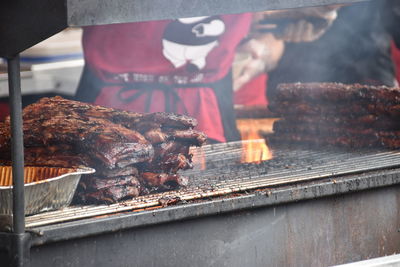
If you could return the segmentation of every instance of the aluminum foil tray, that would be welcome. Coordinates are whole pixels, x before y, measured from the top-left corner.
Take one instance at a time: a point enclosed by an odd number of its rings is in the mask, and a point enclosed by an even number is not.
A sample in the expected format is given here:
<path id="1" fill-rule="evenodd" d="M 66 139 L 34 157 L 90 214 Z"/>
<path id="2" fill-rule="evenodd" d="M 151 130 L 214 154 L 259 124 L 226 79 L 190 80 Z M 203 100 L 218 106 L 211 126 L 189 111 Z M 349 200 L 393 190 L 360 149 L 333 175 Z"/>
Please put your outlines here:
<path id="1" fill-rule="evenodd" d="M 95 172 L 95 170 L 90 168 L 61 168 L 39 167 L 25 167 L 24 171 L 25 185 L 25 214 L 30 215 L 46 211 L 60 209 L 69 205 L 71 202 L 79 181 L 82 174 L 90 174 Z M 12 216 L 12 183 L 11 166 L 0 166 L 0 214 L 1 218 Z"/>

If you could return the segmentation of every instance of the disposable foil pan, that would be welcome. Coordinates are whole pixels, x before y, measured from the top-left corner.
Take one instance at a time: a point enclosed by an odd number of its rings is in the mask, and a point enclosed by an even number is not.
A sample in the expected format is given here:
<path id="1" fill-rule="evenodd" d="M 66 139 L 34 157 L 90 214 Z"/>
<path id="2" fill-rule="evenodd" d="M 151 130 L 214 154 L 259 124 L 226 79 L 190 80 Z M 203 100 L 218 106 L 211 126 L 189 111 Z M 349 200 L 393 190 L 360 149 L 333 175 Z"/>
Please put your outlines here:
<path id="1" fill-rule="evenodd" d="M 69 205 L 71 202 L 79 181 L 82 174 L 90 174 L 96 171 L 91 168 L 62 168 L 40 167 L 24 167 L 25 191 L 25 215 L 31 215 L 46 211 L 60 209 Z M 4 228 L 4 224 L 9 225 L 12 215 L 12 178 L 10 166 L 0 166 L 0 228 Z"/>

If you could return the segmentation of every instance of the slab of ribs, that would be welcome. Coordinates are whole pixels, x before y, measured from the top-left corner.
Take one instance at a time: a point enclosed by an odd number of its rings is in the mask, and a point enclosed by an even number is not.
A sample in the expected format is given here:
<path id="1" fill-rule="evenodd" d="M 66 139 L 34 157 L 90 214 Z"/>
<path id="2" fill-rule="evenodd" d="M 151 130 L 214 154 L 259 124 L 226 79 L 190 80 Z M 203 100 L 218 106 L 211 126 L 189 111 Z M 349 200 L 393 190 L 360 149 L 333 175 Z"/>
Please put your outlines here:
<path id="1" fill-rule="evenodd" d="M 276 95 L 269 107 L 281 119 L 275 122 L 273 128 L 274 133 L 267 138 L 270 142 L 276 144 L 282 143 L 324 146 L 325 145 L 355 148 L 376 147 L 385 147 L 395 149 L 400 148 L 400 89 L 383 86 L 375 86 L 356 84 L 326 83 L 292 83 L 278 85 Z"/>
<path id="2" fill-rule="evenodd" d="M 187 179 L 176 172 L 192 167 L 192 156 L 189 151 L 190 146 L 201 146 L 206 140 L 206 135 L 193 129 L 197 124 L 196 120 L 187 116 L 165 113 L 156 113 L 146 114 L 123 111 L 69 100 L 58 97 L 43 98 L 39 101 L 26 107 L 23 111 L 23 125 L 25 153 L 25 166 L 73 167 L 86 166 L 96 168 L 96 174 L 82 177 L 74 198 L 74 203 L 113 203 L 143 194 L 176 188 L 187 185 Z M 10 164 L 11 159 L 10 144 L 11 140 L 10 131 L 10 120 L 8 117 L 4 123 L 0 123 L 0 161 L 4 164 Z"/>

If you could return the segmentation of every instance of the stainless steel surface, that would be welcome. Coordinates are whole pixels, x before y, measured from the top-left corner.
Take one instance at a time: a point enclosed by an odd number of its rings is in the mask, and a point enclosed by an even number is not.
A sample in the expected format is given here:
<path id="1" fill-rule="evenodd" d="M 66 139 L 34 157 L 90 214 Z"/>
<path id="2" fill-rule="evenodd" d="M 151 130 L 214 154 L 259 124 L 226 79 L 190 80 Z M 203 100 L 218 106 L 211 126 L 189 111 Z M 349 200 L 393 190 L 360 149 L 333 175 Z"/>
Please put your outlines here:
<path id="1" fill-rule="evenodd" d="M 68 206 L 70 203 L 74 194 L 81 175 L 92 173 L 95 171 L 89 168 L 82 168 L 72 172 L 64 174 L 60 176 L 36 182 L 25 184 L 25 215 L 33 214 L 45 211 L 53 210 Z M 0 186 L 0 207 L 1 223 L 4 228 L 7 224 L 11 219 L 12 211 L 12 186 Z"/>
<path id="2" fill-rule="evenodd" d="M 22 95 L 31 95 L 38 94 L 51 93 L 74 96 L 75 94 L 83 68 L 84 60 L 82 59 L 74 59 L 72 60 L 66 60 L 48 63 L 41 63 L 26 65 L 23 66 L 25 70 L 21 72 L 21 91 Z M 0 97 L 7 97 L 8 93 L 7 82 L 8 78 L 8 74 L 0 74 Z"/>
<path id="3" fill-rule="evenodd" d="M 213 164 L 217 164 L 206 170 L 194 170 L 186 173 L 190 178 L 190 185 L 186 189 L 138 197 L 134 199 L 120 203 L 111 205 L 87 206 L 81 207 L 69 207 L 62 210 L 30 216 L 26 218 L 27 227 L 34 227 L 97 216 L 158 206 L 162 204 L 163 199 L 170 199 L 177 198 L 182 202 L 199 199 L 222 196 L 256 189 L 273 187 L 328 178 L 334 179 L 346 175 L 357 174 L 368 171 L 381 170 L 391 168 L 400 167 L 400 151 L 375 151 L 353 152 L 333 151 L 289 150 L 275 151 L 276 158 L 262 164 L 236 164 L 241 154 L 241 147 L 238 142 L 224 145 L 205 146 L 206 159 L 211 159 Z M 273 166 L 283 160 L 297 164 L 290 166 L 285 165 Z M 220 155 L 220 149 L 224 146 L 225 153 Z M 216 156 L 221 162 L 220 166 L 216 160 Z M 232 150 L 226 150 L 228 146 Z M 297 161 L 301 157 L 301 162 Z"/>
<path id="4" fill-rule="evenodd" d="M 102 216 L 91 219 L 33 228 L 35 233 L 31 253 L 31 266 L 106 266 L 191 266 L 196 267 L 211 266 L 278 266 L 292 267 L 311 266 L 328 266 L 399 253 L 399 236 L 398 227 L 400 223 L 399 211 L 400 169 L 337 178 L 336 184 L 329 180 L 270 189 L 266 192 L 256 192 L 234 197 L 210 200 L 138 212 L 126 212 L 111 216 Z"/>
<path id="5" fill-rule="evenodd" d="M 400 254 L 395 254 L 397 255 L 392 255 L 383 257 L 360 261 L 355 262 L 341 265 L 336 265 L 331 267 L 396 267 L 400 266 Z"/>
<path id="6" fill-rule="evenodd" d="M 133 0 L 129 1 L 123 0 L 116 0 L 112 1 L 106 0 L 83 0 L 79 1 L 73 0 L 67 0 L 68 18 L 68 25 L 93 25 L 141 21 L 169 19 L 198 16 L 228 14 L 292 8 L 335 4 L 360 2 L 366 0 L 266 0 L 171 0 L 167 1 L 161 0 Z"/>
<path id="7" fill-rule="evenodd" d="M 346 3 L 354 3 L 368 0 L 217 0 L 129 0 L 78 0 L 32 0 L 28 2 L 20 0 L 4 3 L 0 11 L 0 57 L 10 57 L 21 52 L 70 26 L 98 25 L 103 24 L 131 22 L 166 19 L 172 19 L 184 17 L 237 13 L 289 8 Z"/>

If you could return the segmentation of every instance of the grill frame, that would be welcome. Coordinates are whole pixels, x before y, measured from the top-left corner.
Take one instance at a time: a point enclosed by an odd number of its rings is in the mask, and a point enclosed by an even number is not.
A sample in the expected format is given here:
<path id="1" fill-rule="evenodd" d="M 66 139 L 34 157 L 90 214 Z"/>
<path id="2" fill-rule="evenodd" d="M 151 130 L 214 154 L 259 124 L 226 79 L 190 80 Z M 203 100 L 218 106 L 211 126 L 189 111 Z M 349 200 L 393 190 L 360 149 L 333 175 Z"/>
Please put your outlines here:
<path id="1" fill-rule="evenodd" d="M 309 200 L 285 203 L 265 207 L 247 208 L 231 212 L 223 212 L 199 217 L 123 229 L 103 234 L 45 244 L 33 247 L 31 252 L 32 266 L 53 266 L 62 259 L 71 266 L 93 265 L 100 266 L 110 266 L 110 262 L 117 262 L 123 266 L 160 266 L 278 266 L 329 266 L 389 254 L 398 253 L 398 227 L 400 220 L 398 216 L 399 205 L 397 192 L 400 186 L 390 186 L 371 190 L 355 191 L 348 194 L 342 194 Z M 149 213 L 147 218 L 158 217 L 160 213 Z"/>
<path id="2" fill-rule="evenodd" d="M 237 171 L 235 175 L 226 178 L 226 174 L 222 174 L 224 180 L 218 184 L 206 180 L 203 185 L 199 184 L 201 177 L 186 189 L 142 196 L 125 202 L 109 205 L 80 206 L 72 207 L 57 211 L 34 215 L 26 217 L 26 226 L 31 231 L 41 233 L 38 243 L 68 239 L 100 234 L 129 228 L 161 223 L 241 210 L 330 196 L 393 185 L 400 184 L 400 151 L 387 151 L 373 150 L 360 152 L 336 151 L 295 150 L 289 148 L 281 150 L 276 150 L 272 153 L 280 155 L 272 160 L 280 162 L 282 157 L 288 158 L 301 156 L 306 164 L 311 164 L 310 159 L 318 159 L 310 169 L 301 166 L 297 169 L 273 168 L 271 172 L 257 176 L 240 178 Z M 240 159 L 241 151 L 243 142 L 208 146 L 204 147 L 206 158 L 214 162 L 216 154 L 223 163 L 227 158 L 234 166 L 238 166 L 235 162 Z M 161 199 L 172 199 L 178 196 L 180 201 L 178 205 L 162 207 Z M 225 158 L 221 158 L 219 151 L 227 148 L 236 153 L 236 161 L 232 153 L 225 153 Z M 208 171 L 196 170 L 188 172 L 194 177 Z M 263 170 L 265 166 L 252 164 L 252 166 Z M 51 235 L 45 238 L 47 230 Z M 81 226 L 84 230 L 76 231 Z M 55 238 L 52 233 L 58 233 Z M 326 163 L 321 165 L 324 158 Z"/>
<path id="3" fill-rule="evenodd" d="M 226 162 L 228 171 L 233 166 L 243 166 L 243 172 L 224 173 L 217 167 L 210 170 L 197 170 L 186 172 L 192 176 L 189 180 L 192 184 L 187 188 L 179 190 L 142 196 L 123 202 L 110 205 L 101 205 L 69 207 L 62 210 L 44 213 L 26 217 L 26 227 L 31 228 L 100 216 L 108 216 L 112 214 L 139 210 L 151 208 L 155 209 L 160 207 L 163 199 L 177 199 L 181 202 L 195 201 L 208 198 L 227 197 L 231 194 L 239 194 L 265 188 L 269 188 L 313 182 L 317 180 L 330 179 L 334 180 L 343 176 L 352 176 L 373 171 L 392 169 L 400 166 L 400 152 L 394 151 L 372 151 L 359 154 L 361 152 L 353 153 L 338 151 L 324 152 L 309 150 L 295 150 L 291 149 L 273 152 L 280 156 L 263 163 L 278 162 L 293 158 L 302 157 L 301 162 L 313 167 L 302 166 L 292 169 L 287 169 L 283 166 L 276 167 L 266 171 L 266 165 L 257 164 L 245 165 L 236 164 L 242 154 L 242 145 L 248 141 L 223 144 L 204 147 L 205 153 L 200 153 L 213 162 L 218 158 L 221 162 Z M 220 151 L 225 151 L 224 157 L 220 156 Z M 218 177 L 214 181 L 207 178 L 213 178 Z M 252 167 L 247 174 L 248 166 Z M 254 171 L 259 169 L 260 173 Z"/>
<path id="4" fill-rule="evenodd" d="M 166 207 L 161 209 L 147 210 L 136 212 L 123 212 L 100 217 L 85 219 L 77 221 L 67 222 L 39 227 L 30 228 L 29 231 L 34 234 L 32 238 L 32 246 L 36 246 L 41 245 L 93 236 L 100 236 L 104 234 L 122 231 L 129 229 L 138 228 L 208 216 L 216 215 L 279 205 L 296 202 L 342 195 L 351 193 L 352 194 L 366 190 L 371 190 L 400 184 L 400 168 L 389 170 L 373 171 L 356 175 L 349 175 L 341 177 L 328 178 L 275 188 L 267 188 L 262 191 L 257 191 L 243 194 L 239 196 L 223 197 L 222 198 Z"/>
<path id="5" fill-rule="evenodd" d="M 109 216 L 113 214 L 148 209 L 157 209 L 164 205 L 161 201 L 170 199 L 185 203 L 204 199 L 221 197 L 230 198 L 229 194 L 240 194 L 266 188 L 277 188 L 305 183 L 328 179 L 335 181 L 340 177 L 353 177 L 359 174 L 396 168 L 400 168 L 400 151 L 389 151 L 373 150 L 360 152 L 336 151 L 318 151 L 305 149 L 299 150 L 294 150 L 290 147 L 282 150 L 276 150 L 272 153 L 280 155 L 264 164 L 237 164 L 241 157 L 244 143 L 253 141 L 243 141 L 241 142 L 205 146 L 202 153 L 197 152 L 214 164 L 218 157 L 220 162 L 225 162 L 228 173 L 224 173 L 218 166 L 209 170 L 196 170 L 185 172 L 191 176 L 189 187 L 184 189 L 155 194 L 141 196 L 127 201 L 110 205 L 100 205 L 68 207 L 62 210 L 44 213 L 26 217 L 26 227 L 31 228 L 77 220 L 81 220 L 98 216 Z M 266 164 L 275 162 L 279 162 L 290 162 L 294 159 L 299 166 L 287 169 L 283 166 L 274 167 L 268 170 Z M 243 171 L 237 170 L 229 170 L 233 167 L 241 166 Z M 221 155 L 220 151 L 225 151 L 224 156 Z M 260 142 L 263 140 L 255 140 Z"/>

